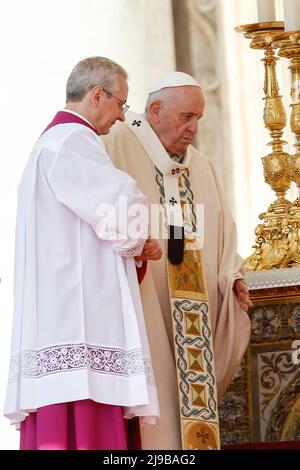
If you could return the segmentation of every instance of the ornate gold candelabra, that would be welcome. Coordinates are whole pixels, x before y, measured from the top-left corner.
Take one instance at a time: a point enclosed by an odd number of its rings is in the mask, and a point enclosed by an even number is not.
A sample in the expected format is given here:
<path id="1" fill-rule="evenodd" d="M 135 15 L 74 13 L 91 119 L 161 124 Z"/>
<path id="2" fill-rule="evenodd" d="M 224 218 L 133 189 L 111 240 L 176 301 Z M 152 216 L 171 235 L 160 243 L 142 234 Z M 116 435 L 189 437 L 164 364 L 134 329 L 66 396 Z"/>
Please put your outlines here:
<path id="1" fill-rule="evenodd" d="M 299 241 L 300 231 L 300 197 L 293 204 L 286 199 L 285 195 L 293 179 L 300 188 L 300 46 L 298 42 L 300 37 L 298 33 L 290 35 L 284 32 L 284 22 L 269 22 L 238 26 L 235 31 L 244 33 L 245 37 L 251 39 L 250 48 L 264 50 L 263 59 L 265 70 L 264 92 L 265 96 L 264 119 L 265 127 L 270 131 L 271 139 L 268 145 L 272 146 L 272 152 L 262 158 L 265 180 L 276 193 L 277 198 L 269 207 L 267 211 L 258 216 L 263 222 L 256 227 L 255 233 L 256 237 L 253 254 L 246 261 L 246 270 L 251 271 L 270 269 L 285 268 L 300 265 Z M 296 154 L 292 156 L 285 152 L 283 146 L 287 143 L 281 139 L 287 120 L 276 76 L 276 62 L 279 58 L 274 55 L 277 48 L 279 48 L 279 55 L 290 58 L 292 62 L 291 68 L 292 76 L 292 104 L 291 127 L 296 136 Z"/>
<path id="2" fill-rule="evenodd" d="M 292 131 L 295 135 L 296 141 L 294 145 L 296 153 L 290 156 L 290 177 L 297 185 L 299 192 L 300 188 L 300 31 L 286 32 L 282 34 L 272 42 L 274 47 L 279 48 L 278 55 L 290 59 L 291 81 L 291 90 L 290 92 L 292 101 L 291 106 L 290 126 Z M 300 197 L 298 196 L 292 205 L 289 211 L 289 229 L 288 233 L 289 245 L 289 266 L 300 266 Z"/>

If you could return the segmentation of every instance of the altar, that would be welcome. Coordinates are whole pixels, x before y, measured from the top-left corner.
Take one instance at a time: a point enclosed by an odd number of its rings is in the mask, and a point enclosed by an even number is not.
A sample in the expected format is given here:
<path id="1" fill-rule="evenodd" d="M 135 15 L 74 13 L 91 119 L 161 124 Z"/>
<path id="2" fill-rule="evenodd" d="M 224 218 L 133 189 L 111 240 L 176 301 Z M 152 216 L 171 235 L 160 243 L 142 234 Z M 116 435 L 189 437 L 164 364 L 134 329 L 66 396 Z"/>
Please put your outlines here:
<path id="1" fill-rule="evenodd" d="M 293 442 L 298 440 L 300 445 L 300 293 L 300 268 L 248 272 L 246 276 L 251 298 L 254 305 L 249 313 L 251 320 L 251 340 L 243 361 L 230 386 L 220 403 L 221 438 L 222 444 L 273 443 L 273 449 L 276 442 L 286 441 Z"/>

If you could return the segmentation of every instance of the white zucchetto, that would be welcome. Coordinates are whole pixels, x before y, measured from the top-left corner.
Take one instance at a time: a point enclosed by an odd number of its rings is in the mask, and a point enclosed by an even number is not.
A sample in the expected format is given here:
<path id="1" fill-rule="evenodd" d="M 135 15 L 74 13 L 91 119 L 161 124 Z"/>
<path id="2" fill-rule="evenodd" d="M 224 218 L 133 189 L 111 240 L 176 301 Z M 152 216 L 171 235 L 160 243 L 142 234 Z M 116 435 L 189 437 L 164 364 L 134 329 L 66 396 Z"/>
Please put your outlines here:
<path id="1" fill-rule="evenodd" d="M 176 87 L 181 86 L 196 86 L 200 88 L 200 86 L 193 77 L 185 73 L 178 71 L 170 72 L 155 82 L 149 91 L 149 94 L 156 92 L 164 88 Z"/>

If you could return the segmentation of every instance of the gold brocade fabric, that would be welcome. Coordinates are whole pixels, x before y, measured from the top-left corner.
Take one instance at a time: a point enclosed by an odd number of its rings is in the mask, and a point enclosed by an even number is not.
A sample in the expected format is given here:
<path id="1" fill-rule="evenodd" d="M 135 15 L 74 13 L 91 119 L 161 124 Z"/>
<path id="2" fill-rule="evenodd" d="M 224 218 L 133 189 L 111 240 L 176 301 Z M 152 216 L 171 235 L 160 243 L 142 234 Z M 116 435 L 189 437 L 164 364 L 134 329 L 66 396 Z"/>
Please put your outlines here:
<path id="1" fill-rule="evenodd" d="M 201 250 L 192 250 L 190 246 L 189 249 L 185 249 L 183 262 L 179 265 L 169 265 L 169 287 L 175 297 L 186 297 L 188 291 L 189 297 L 198 300 L 208 301 L 207 296 L 203 273 L 202 269 Z M 191 245 L 190 241 L 189 245 Z"/>

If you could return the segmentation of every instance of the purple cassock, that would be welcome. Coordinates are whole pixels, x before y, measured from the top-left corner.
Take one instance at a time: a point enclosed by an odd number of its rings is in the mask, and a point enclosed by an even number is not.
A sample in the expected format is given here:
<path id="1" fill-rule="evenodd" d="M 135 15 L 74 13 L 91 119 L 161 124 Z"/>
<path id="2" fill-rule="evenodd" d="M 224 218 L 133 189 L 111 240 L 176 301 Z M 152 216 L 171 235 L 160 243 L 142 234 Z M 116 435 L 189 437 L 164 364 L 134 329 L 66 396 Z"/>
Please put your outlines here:
<path id="1" fill-rule="evenodd" d="M 121 406 L 117 406 L 98 403 L 89 399 L 63 403 L 58 403 L 38 408 L 36 412 L 32 412 L 21 424 L 20 435 L 20 450 L 116 450 L 141 449 L 139 429 L 139 422 L 137 418 L 129 420 L 123 418 L 123 411 Z M 90 124 L 75 114 L 65 111 L 59 111 L 47 127 L 43 133 L 55 125 L 67 123 L 77 123 L 88 127 L 96 132 Z"/>

